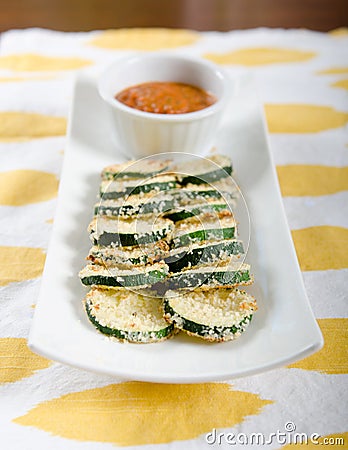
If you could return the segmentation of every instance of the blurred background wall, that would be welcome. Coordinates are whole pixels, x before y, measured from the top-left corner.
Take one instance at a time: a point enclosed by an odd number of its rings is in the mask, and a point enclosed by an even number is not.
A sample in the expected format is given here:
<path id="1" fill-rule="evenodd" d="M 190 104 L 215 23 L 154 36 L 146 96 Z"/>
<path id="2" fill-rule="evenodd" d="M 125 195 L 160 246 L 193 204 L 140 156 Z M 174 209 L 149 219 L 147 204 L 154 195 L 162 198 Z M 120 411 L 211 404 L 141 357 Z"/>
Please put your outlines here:
<path id="1" fill-rule="evenodd" d="M 348 0 L 0 0 L 0 31 L 14 28 L 41 27 L 65 31 L 84 31 L 88 30 L 127 27 L 156 27 L 189 28 L 199 30 L 226 30 L 252 28 L 263 26 L 269 27 L 302 28 L 324 31 L 348 25 Z"/>

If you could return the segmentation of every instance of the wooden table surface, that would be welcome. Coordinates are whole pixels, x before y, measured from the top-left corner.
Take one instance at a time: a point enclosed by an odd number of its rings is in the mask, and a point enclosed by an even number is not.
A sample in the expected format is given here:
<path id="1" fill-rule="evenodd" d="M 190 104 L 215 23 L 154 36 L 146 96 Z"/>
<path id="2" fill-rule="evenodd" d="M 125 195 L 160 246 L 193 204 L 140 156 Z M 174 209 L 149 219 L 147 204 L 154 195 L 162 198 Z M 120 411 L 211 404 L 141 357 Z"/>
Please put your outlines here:
<path id="1" fill-rule="evenodd" d="M 36 26 L 66 31 L 72 31 L 128 27 L 162 27 L 185 28 L 200 30 L 227 30 L 260 27 L 307 28 L 316 30 L 325 31 L 348 25 L 348 0 L 343 0 L 0 0 L 0 31 L 16 28 L 23 28 Z"/>

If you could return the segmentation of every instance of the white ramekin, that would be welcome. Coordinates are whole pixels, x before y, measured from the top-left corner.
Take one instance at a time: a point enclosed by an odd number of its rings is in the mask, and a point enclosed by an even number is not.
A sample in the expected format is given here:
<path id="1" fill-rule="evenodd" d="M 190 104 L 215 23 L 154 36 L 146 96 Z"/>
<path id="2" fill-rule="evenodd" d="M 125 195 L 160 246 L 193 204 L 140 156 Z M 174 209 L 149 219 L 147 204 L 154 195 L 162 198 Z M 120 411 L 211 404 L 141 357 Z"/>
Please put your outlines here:
<path id="1" fill-rule="evenodd" d="M 122 59 L 115 62 L 101 75 L 98 81 L 98 89 L 101 96 L 106 102 L 111 120 L 110 132 L 115 132 L 117 145 L 122 152 L 130 157 L 138 158 L 157 153 L 168 152 L 184 152 L 198 154 L 202 154 L 212 147 L 221 115 L 227 100 L 228 92 L 228 79 L 226 74 L 213 64 L 204 60 L 164 54 L 146 54 Z M 198 86 L 212 94 L 217 98 L 216 103 L 202 110 L 190 113 L 180 114 L 158 114 L 141 111 L 127 106 L 115 99 L 116 94 L 128 87 L 149 81 L 167 81 L 180 82 Z"/>

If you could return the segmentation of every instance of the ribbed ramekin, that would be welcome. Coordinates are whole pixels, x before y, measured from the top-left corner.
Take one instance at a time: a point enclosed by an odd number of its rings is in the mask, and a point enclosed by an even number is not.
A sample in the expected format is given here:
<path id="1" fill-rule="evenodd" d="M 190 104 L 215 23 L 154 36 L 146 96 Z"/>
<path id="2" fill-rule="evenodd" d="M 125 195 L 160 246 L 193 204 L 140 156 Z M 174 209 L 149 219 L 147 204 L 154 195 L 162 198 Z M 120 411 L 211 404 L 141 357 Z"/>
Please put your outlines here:
<path id="1" fill-rule="evenodd" d="M 106 101 L 110 120 L 110 132 L 117 134 L 115 143 L 121 151 L 130 157 L 138 158 L 162 152 L 184 152 L 198 154 L 203 153 L 213 145 L 217 129 L 228 95 L 228 77 L 223 71 L 213 64 L 204 60 L 164 54 L 145 54 L 147 55 L 134 56 L 118 60 L 103 72 L 98 81 L 98 89 L 101 96 Z M 160 114 L 141 111 L 127 106 L 115 99 L 116 94 L 128 87 L 150 81 L 164 81 L 179 82 L 197 86 L 214 95 L 217 100 L 213 105 L 198 111 L 182 114 Z"/>

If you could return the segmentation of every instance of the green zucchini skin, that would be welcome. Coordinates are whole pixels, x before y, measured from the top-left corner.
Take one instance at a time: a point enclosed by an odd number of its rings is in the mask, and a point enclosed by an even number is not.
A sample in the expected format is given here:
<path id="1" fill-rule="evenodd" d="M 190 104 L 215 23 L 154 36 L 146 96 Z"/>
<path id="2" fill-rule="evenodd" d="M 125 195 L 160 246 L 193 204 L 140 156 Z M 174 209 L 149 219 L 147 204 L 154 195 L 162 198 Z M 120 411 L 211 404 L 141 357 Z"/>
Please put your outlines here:
<path id="1" fill-rule="evenodd" d="M 119 257 L 115 260 L 111 255 L 104 255 L 102 251 L 99 251 L 92 254 L 90 253 L 87 258 L 89 260 L 94 264 L 116 266 L 120 265 L 122 266 L 126 266 L 130 268 L 133 266 L 145 265 L 149 263 L 151 259 L 147 255 L 143 254 L 138 257 L 128 257 L 126 254 L 124 258 Z"/>
<path id="2" fill-rule="evenodd" d="M 123 248 L 93 246 L 90 251 L 87 257 L 87 260 L 92 262 L 94 265 L 112 268 L 118 268 L 121 270 L 128 270 L 135 266 L 144 266 L 162 261 L 168 254 L 169 246 L 163 241 L 161 241 L 145 248 L 131 247 Z"/>
<path id="3" fill-rule="evenodd" d="M 144 173 L 136 171 L 125 171 L 119 172 L 103 171 L 102 177 L 104 180 L 123 179 L 141 179 L 155 177 L 153 176 L 159 175 L 169 168 L 167 167 L 163 167 L 163 168 L 157 171 L 149 172 Z"/>
<path id="4" fill-rule="evenodd" d="M 88 301 L 85 302 L 85 307 L 87 315 L 92 324 L 102 333 L 109 336 L 115 337 L 120 340 L 124 340 L 132 342 L 144 343 L 144 339 L 146 341 L 153 335 L 152 342 L 163 340 L 173 334 L 174 330 L 174 324 L 168 324 L 168 326 L 162 329 L 157 331 L 145 332 L 130 332 L 109 327 L 101 325 L 92 314 L 91 311 L 90 306 Z M 148 341 L 151 342 L 151 340 Z"/>
<path id="5" fill-rule="evenodd" d="M 113 245 L 117 247 L 132 247 L 146 244 L 150 244 L 158 241 L 162 239 L 166 238 L 168 232 L 162 231 L 155 232 L 141 235 L 132 234 L 114 233 L 105 232 L 99 236 L 99 238 L 93 241 L 94 245 L 108 246 Z"/>
<path id="6" fill-rule="evenodd" d="M 169 169 L 169 166 L 172 162 L 168 160 L 166 161 L 158 161 L 146 162 L 143 165 L 142 162 L 136 161 L 125 163 L 113 164 L 106 167 L 102 170 L 101 177 L 104 180 L 112 180 L 116 179 L 120 180 L 127 179 L 141 179 L 150 178 L 160 174 Z"/>
<path id="7" fill-rule="evenodd" d="M 145 265 L 149 263 L 149 259 L 144 255 L 144 257 L 134 258 L 130 258 L 127 260 L 115 263 L 114 264 L 112 258 L 107 259 L 103 259 L 103 257 L 99 257 L 99 258 L 91 256 L 87 257 L 92 263 L 101 264 L 105 263 L 106 265 L 108 264 L 118 266 L 116 265 L 121 265 L 130 267 L 135 266 L 140 266 Z"/>
<path id="8" fill-rule="evenodd" d="M 110 171 L 104 171 L 103 174 L 103 178 L 104 180 L 123 179 L 142 179 L 146 177 L 151 177 L 157 175 L 161 173 L 161 171 L 155 172 L 150 173 L 146 174 L 139 172 L 130 172 L 132 171 L 126 172 L 118 172 L 114 173 Z"/>
<path id="9" fill-rule="evenodd" d="M 230 334 L 235 335 L 238 333 L 242 333 L 252 320 L 252 314 L 246 317 L 237 325 L 233 325 L 230 327 L 213 327 L 206 325 L 197 323 L 178 315 L 172 308 L 169 303 L 168 299 L 164 299 L 164 308 L 165 318 L 175 325 L 180 329 L 184 330 L 190 334 L 205 338 L 210 335 L 214 335 L 218 337 L 213 340 L 218 341 L 223 341 L 226 334 Z"/>
<path id="10" fill-rule="evenodd" d="M 149 183 L 141 185 L 131 186 L 126 187 L 123 191 L 118 191 L 104 192 L 100 191 L 100 197 L 105 200 L 113 199 L 117 199 L 126 196 L 134 195 L 138 195 L 142 193 L 147 193 L 155 191 L 167 191 L 178 187 L 178 182 L 174 181 L 161 182 L 157 182 Z"/>
<path id="11" fill-rule="evenodd" d="M 139 220 L 135 221 L 130 218 L 117 218 L 102 216 L 94 216 L 88 227 L 89 236 L 94 245 L 98 245 L 102 247 L 138 247 L 141 245 L 151 244 L 170 237 L 174 225 L 172 221 L 151 215 L 152 216 L 139 217 Z"/>
<path id="12" fill-rule="evenodd" d="M 166 279 L 166 273 L 156 270 L 145 273 L 147 274 L 136 274 L 132 275 L 122 276 L 122 281 L 118 279 L 110 274 L 110 276 L 100 275 L 99 274 L 81 277 L 81 281 L 84 285 L 89 286 L 96 285 L 114 287 L 138 287 L 151 286 L 156 284 L 162 280 Z"/>
<path id="13" fill-rule="evenodd" d="M 189 270 L 173 274 L 168 278 L 167 282 L 169 289 L 173 290 L 177 289 L 194 288 L 202 286 L 209 286 L 213 287 L 222 286 L 227 286 L 232 287 L 241 284 L 248 284 L 252 282 L 252 278 L 249 270 L 243 270 L 220 271 L 219 272 L 217 267 L 215 272 L 192 272 Z"/>
<path id="14" fill-rule="evenodd" d="M 212 188 L 213 189 L 205 190 L 200 190 L 198 186 L 196 190 L 189 190 L 187 189 L 180 192 L 177 192 L 173 193 L 173 197 L 178 201 L 181 203 L 186 202 L 190 200 L 205 199 L 207 200 L 212 199 L 223 199 L 223 194 L 217 190 Z"/>
<path id="15" fill-rule="evenodd" d="M 95 206 L 94 210 L 94 214 L 97 215 L 111 216 L 118 217 L 118 216 L 125 217 L 130 217 L 134 216 L 151 214 L 156 213 L 161 213 L 169 210 L 173 208 L 174 204 L 174 200 L 161 200 L 160 209 L 158 203 L 154 202 L 150 202 L 135 206 L 131 205 L 113 206 L 100 204 Z"/>
<path id="16" fill-rule="evenodd" d="M 171 248 L 177 248 L 189 245 L 196 242 L 208 240 L 217 240 L 234 239 L 236 236 L 236 227 L 228 227 L 230 228 L 210 229 L 204 229 L 195 231 L 172 238 Z"/>
<path id="17" fill-rule="evenodd" d="M 219 255 L 223 252 L 227 254 L 227 259 L 230 259 L 234 255 L 238 255 L 244 253 L 243 245 L 241 241 L 232 240 L 230 241 L 219 242 L 193 248 L 190 248 L 188 252 L 177 253 L 175 256 L 169 256 L 164 259 L 171 272 L 178 272 L 187 267 L 193 267 L 205 264 L 220 262 L 224 261 Z"/>
<path id="18" fill-rule="evenodd" d="M 190 209 L 183 209 L 179 211 L 175 211 L 166 213 L 164 217 L 168 218 L 174 222 L 177 222 L 192 217 L 201 215 L 201 214 L 209 212 L 214 213 L 218 213 L 222 211 L 230 211 L 229 207 L 225 202 L 220 204 L 210 204 L 198 205 Z"/>
<path id="19" fill-rule="evenodd" d="M 180 181 L 181 185 L 185 186 L 189 184 L 195 184 L 199 185 L 202 184 L 206 184 L 218 181 L 231 175 L 232 173 L 232 166 L 227 166 L 220 168 L 210 172 L 198 175 L 190 175 L 182 177 Z"/>

